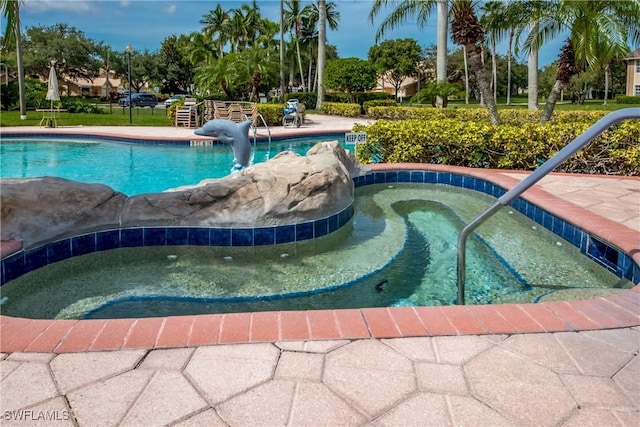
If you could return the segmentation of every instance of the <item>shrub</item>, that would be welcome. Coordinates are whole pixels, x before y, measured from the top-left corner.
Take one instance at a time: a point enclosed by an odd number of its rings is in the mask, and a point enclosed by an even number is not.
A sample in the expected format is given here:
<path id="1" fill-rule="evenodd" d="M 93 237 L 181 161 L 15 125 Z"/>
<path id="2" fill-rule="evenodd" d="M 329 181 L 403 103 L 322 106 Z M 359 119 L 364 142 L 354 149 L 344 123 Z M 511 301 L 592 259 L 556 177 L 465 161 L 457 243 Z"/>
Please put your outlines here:
<path id="1" fill-rule="evenodd" d="M 262 115 L 264 119 L 268 126 L 277 126 L 282 124 L 282 120 L 284 116 L 284 104 L 257 104 L 258 113 Z M 259 127 L 263 124 L 259 121 L 257 124 Z"/>
<path id="2" fill-rule="evenodd" d="M 61 108 L 66 109 L 70 113 L 79 113 L 96 114 L 100 114 L 104 112 L 100 109 L 96 104 L 94 104 L 83 102 L 73 97 L 61 97 L 59 105 L 61 105 Z M 45 107 L 39 107 L 42 108 L 47 108 L 50 106 L 46 104 L 51 101 L 45 101 Z M 54 100 L 54 106 L 56 103 Z"/>
<path id="3" fill-rule="evenodd" d="M 324 101 L 326 102 L 341 103 L 349 103 L 350 101 L 349 95 L 345 93 L 327 93 L 326 92 Z"/>
<path id="4" fill-rule="evenodd" d="M 325 102 L 322 106 L 322 110 L 324 114 L 335 115 L 339 115 L 349 117 L 356 117 L 360 115 L 361 108 L 360 104 L 335 103 L 331 102 Z"/>
<path id="5" fill-rule="evenodd" d="M 363 104 L 363 112 L 368 115 L 368 109 L 372 107 L 383 106 L 396 106 L 396 101 L 392 99 L 378 99 L 374 100 L 366 101 Z"/>
<path id="6" fill-rule="evenodd" d="M 590 120 L 579 120 L 571 121 L 559 120 L 542 125 L 534 122 L 525 123 L 518 120 L 512 124 L 493 125 L 487 120 L 472 120 L 462 121 L 456 118 L 440 118 L 427 120 L 423 118 L 400 121 L 380 120 L 370 125 L 356 125 L 353 130 L 367 132 L 367 142 L 357 150 L 359 160 L 364 163 L 375 162 L 410 162 L 443 164 L 476 167 L 532 170 L 550 158 L 588 128 L 594 122 Z M 561 165 L 557 171 L 585 173 L 640 175 L 640 150 L 637 143 L 640 138 L 640 121 L 625 121 L 605 132 Z M 569 117 L 577 117 L 575 112 L 567 112 Z M 586 118 L 591 118 L 591 113 L 585 113 Z"/>
<path id="7" fill-rule="evenodd" d="M 640 104 L 640 96 L 635 96 L 617 95 L 615 99 L 616 103 L 621 104 Z"/>

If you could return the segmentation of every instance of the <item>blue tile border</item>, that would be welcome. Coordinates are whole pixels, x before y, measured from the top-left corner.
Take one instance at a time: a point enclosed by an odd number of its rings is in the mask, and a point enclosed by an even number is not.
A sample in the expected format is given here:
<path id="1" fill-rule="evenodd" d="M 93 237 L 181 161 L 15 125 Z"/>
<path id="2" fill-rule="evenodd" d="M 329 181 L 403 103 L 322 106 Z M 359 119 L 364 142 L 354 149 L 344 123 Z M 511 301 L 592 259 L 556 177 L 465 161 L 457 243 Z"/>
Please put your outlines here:
<path id="1" fill-rule="evenodd" d="M 120 248 L 151 246 L 179 246 L 183 245 L 204 246 L 259 246 L 298 242 L 321 237 L 337 230 L 349 222 L 355 213 L 352 203 L 340 211 L 327 217 L 296 224 L 253 228 L 249 227 L 229 228 L 189 227 L 135 227 L 100 231 L 71 237 L 48 243 L 42 246 L 20 251 L 2 260 L 0 267 L 0 286 L 31 271 L 62 260 L 94 252 Z"/>
<path id="2" fill-rule="evenodd" d="M 337 230 L 350 221 L 354 214 L 353 204 L 331 216 L 297 224 L 251 228 L 163 227 L 143 227 L 108 230 L 76 236 L 51 243 L 14 254 L 1 261 L 0 286 L 28 272 L 54 262 L 88 253 L 124 247 L 179 245 L 210 246 L 257 246 L 290 243 L 321 237 Z M 595 236 L 519 197 L 511 203 L 511 207 L 572 244 L 583 254 L 618 276 L 636 283 L 640 283 L 640 266 L 627 254 Z M 448 185 L 470 189 L 496 197 L 504 195 L 507 190 L 493 183 L 480 178 L 452 173 L 417 170 L 402 170 L 398 171 L 376 171 L 353 179 L 355 188 L 373 184 L 396 183 L 420 183 Z"/>

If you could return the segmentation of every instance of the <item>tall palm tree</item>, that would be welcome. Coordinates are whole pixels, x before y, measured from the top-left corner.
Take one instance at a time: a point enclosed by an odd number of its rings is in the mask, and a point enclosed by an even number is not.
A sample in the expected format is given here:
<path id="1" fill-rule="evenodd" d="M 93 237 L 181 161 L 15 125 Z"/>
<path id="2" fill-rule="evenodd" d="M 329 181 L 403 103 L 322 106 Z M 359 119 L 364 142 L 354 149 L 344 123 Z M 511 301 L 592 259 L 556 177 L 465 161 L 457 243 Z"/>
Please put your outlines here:
<path id="1" fill-rule="evenodd" d="M 506 105 L 511 105 L 512 72 L 513 52 L 513 45 L 516 31 L 521 22 L 525 20 L 521 10 L 520 3 L 518 0 L 508 0 L 505 4 L 502 16 L 502 23 L 508 34 L 507 55 L 507 84 Z"/>
<path id="2" fill-rule="evenodd" d="M 186 55 L 191 64 L 195 64 L 210 63 L 214 58 L 222 59 L 224 56 L 216 56 L 221 54 L 217 48 L 213 49 L 211 45 L 208 44 L 209 40 L 202 32 L 192 32 L 189 36 L 189 42 L 187 46 L 187 50 Z"/>
<path id="3" fill-rule="evenodd" d="M 6 50 L 8 46 L 15 42 L 16 46 L 16 60 L 18 71 L 19 99 L 21 119 L 26 120 L 27 118 L 24 73 L 22 54 L 22 40 L 19 7 L 21 1 L 13 0 L 0 0 L 0 4 L 5 18 L 6 26 L 4 37 L 3 50 Z"/>
<path id="4" fill-rule="evenodd" d="M 228 30 L 230 18 L 229 13 L 226 11 L 218 4 L 214 10 L 210 11 L 201 18 L 200 24 L 204 25 L 203 30 L 204 34 L 212 41 L 214 41 L 218 51 L 218 57 L 221 58 L 224 56 L 224 47 L 228 40 Z"/>
<path id="5" fill-rule="evenodd" d="M 326 35 L 327 13 L 327 5 L 326 0 L 318 0 L 317 11 L 318 9 L 318 56 L 317 60 L 318 78 L 317 100 L 315 108 L 320 110 L 324 101 L 324 72 L 326 57 Z"/>
<path id="6" fill-rule="evenodd" d="M 319 54 L 320 43 L 319 26 L 322 21 L 320 17 L 320 11 L 319 9 L 320 1 L 316 3 L 311 4 L 308 16 L 306 22 L 306 34 L 312 37 L 308 37 L 310 54 L 310 57 L 313 57 L 314 47 Z M 326 54 L 326 29 L 328 24 L 330 29 L 335 30 L 338 28 L 338 22 L 340 18 L 340 13 L 337 9 L 336 3 L 331 1 L 328 2 L 325 0 L 322 2 L 325 6 L 324 14 L 325 18 L 324 25 L 324 42 L 325 56 Z M 316 68 L 316 79 L 314 79 L 314 89 L 318 79 L 318 68 Z M 316 67 L 320 67 L 318 63 Z M 308 80 L 312 80 L 310 76 Z"/>
<path id="7" fill-rule="evenodd" d="M 451 25 L 453 41 L 457 44 L 463 45 L 466 49 L 476 76 L 478 86 L 493 124 L 499 124 L 499 119 L 496 102 L 490 89 L 489 80 L 482 59 L 482 45 L 484 38 L 484 30 L 480 24 L 473 8 L 471 0 L 457 0 L 453 5 L 451 10 L 453 15 Z"/>
<path id="8" fill-rule="evenodd" d="M 209 63 L 200 66 L 195 69 L 194 82 L 204 91 L 209 90 L 213 92 L 220 90 L 224 92 L 228 99 L 233 99 L 234 95 L 231 90 L 237 83 L 238 71 L 234 63 L 230 59 L 232 55 L 228 55 L 222 58 L 213 60 Z"/>
<path id="9" fill-rule="evenodd" d="M 301 0 L 285 0 L 285 5 L 288 7 L 285 10 L 285 24 L 288 29 L 292 31 L 295 39 L 297 57 L 301 81 L 301 85 L 304 91 L 305 79 L 302 65 L 302 61 L 300 51 L 300 40 L 303 28 L 303 21 L 309 13 L 309 6 L 301 7 Z"/>
<path id="10" fill-rule="evenodd" d="M 483 14 L 480 18 L 480 21 L 484 29 L 487 31 L 489 40 L 488 39 L 492 62 L 492 82 L 494 98 L 497 98 L 497 57 L 496 46 L 498 41 L 500 41 L 504 34 L 505 29 L 504 20 L 504 3 L 497 1 L 490 1 L 483 4 L 481 10 Z"/>
<path id="11" fill-rule="evenodd" d="M 415 17 L 419 29 L 425 28 L 434 7 L 435 5 L 437 9 L 437 38 L 436 81 L 446 81 L 447 34 L 448 4 L 448 0 L 374 0 L 369 16 L 370 21 L 372 24 L 375 17 L 383 7 L 390 5 L 396 5 L 395 9 L 382 22 L 376 33 L 375 42 L 378 43 L 382 38 L 386 31 L 397 28 Z"/>
<path id="12" fill-rule="evenodd" d="M 518 8 L 519 12 L 514 15 L 514 23 L 518 21 L 516 32 L 516 46 L 515 53 L 519 54 L 520 41 L 523 34 L 527 33 L 525 41 L 521 44 L 528 55 L 528 107 L 531 111 L 539 109 L 538 100 L 538 77 L 539 49 L 544 44 L 545 38 L 540 29 L 540 20 L 543 15 L 553 8 L 555 0 L 551 1 L 547 0 L 516 0 L 519 5 L 514 7 Z"/>
<path id="13" fill-rule="evenodd" d="M 232 13 L 229 24 L 229 34 L 228 36 L 231 43 L 232 52 L 236 53 L 242 49 L 246 40 L 247 36 L 247 30 L 245 20 L 242 14 L 242 11 L 238 9 L 234 9 Z"/>
<path id="14" fill-rule="evenodd" d="M 284 0 L 280 0 L 280 18 L 279 23 L 280 29 L 279 52 L 279 56 L 280 68 L 279 72 L 280 82 L 280 100 L 283 101 L 284 100 L 285 86 L 285 68 L 284 59 L 285 55 L 284 48 L 285 50 L 284 41 Z"/>
<path id="15" fill-rule="evenodd" d="M 558 0 L 551 12 L 543 16 L 540 22 L 541 28 L 541 33 L 547 37 L 552 37 L 566 30 L 570 31 L 570 38 L 575 60 L 573 66 L 580 70 L 589 67 L 597 67 L 602 63 L 601 56 L 603 52 L 616 52 L 627 50 L 629 44 L 635 45 L 640 42 L 640 3 L 635 0 L 621 0 L 613 2 L 602 0 Z M 570 67 L 562 61 L 568 61 L 569 56 L 564 49 L 560 60 L 558 76 L 548 100 L 552 100 L 559 98 L 560 92 L 564 86 L 560 67 Z M 547 101 L 540 121 L 544 123 L 550 119 L 555 107 L 555 103 Z"/>

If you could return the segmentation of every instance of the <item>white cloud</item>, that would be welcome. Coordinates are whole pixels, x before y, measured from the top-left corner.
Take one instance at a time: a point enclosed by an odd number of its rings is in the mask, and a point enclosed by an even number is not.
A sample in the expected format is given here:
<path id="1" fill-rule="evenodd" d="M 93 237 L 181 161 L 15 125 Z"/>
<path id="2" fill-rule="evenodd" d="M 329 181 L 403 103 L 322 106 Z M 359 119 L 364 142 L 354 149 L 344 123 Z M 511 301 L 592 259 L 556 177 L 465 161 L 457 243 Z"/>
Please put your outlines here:
<path id="1" fill-rule="evenodd" d="M 165 12 L 169 14 L 172 14 L 176 12 L 177 10 L 177 6 L 174 4 L 172 4 L 170 5 L 164 9 Z"/>
<path id="2" fill-rule="evenodd" d="M 25 0 L 24 7 L 27 11 L 34 13 L 40 13 L 52 11 L 68 11 L 77 13 L 80 12 L 86 12 L 91 11 L 94 7 L 92 0 Z"/>

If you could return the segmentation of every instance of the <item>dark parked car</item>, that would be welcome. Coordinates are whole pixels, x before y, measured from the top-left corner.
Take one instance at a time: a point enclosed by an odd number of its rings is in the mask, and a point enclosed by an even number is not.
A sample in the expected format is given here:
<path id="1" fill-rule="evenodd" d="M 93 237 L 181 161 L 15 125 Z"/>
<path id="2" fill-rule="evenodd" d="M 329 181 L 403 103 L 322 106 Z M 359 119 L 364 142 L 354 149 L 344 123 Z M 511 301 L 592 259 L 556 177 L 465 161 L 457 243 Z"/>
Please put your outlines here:
<path id="1" fill-rule="evenodd" d="M 131 103 L 133 107 L 147 107 L 155 108 L 158 102 L 156 96 L 152 94 L 144 93 L 131 93 Z M 129 107 L 129 97 L 128 95 L 119 99 L 119 105 L 125 107 Z"/>

